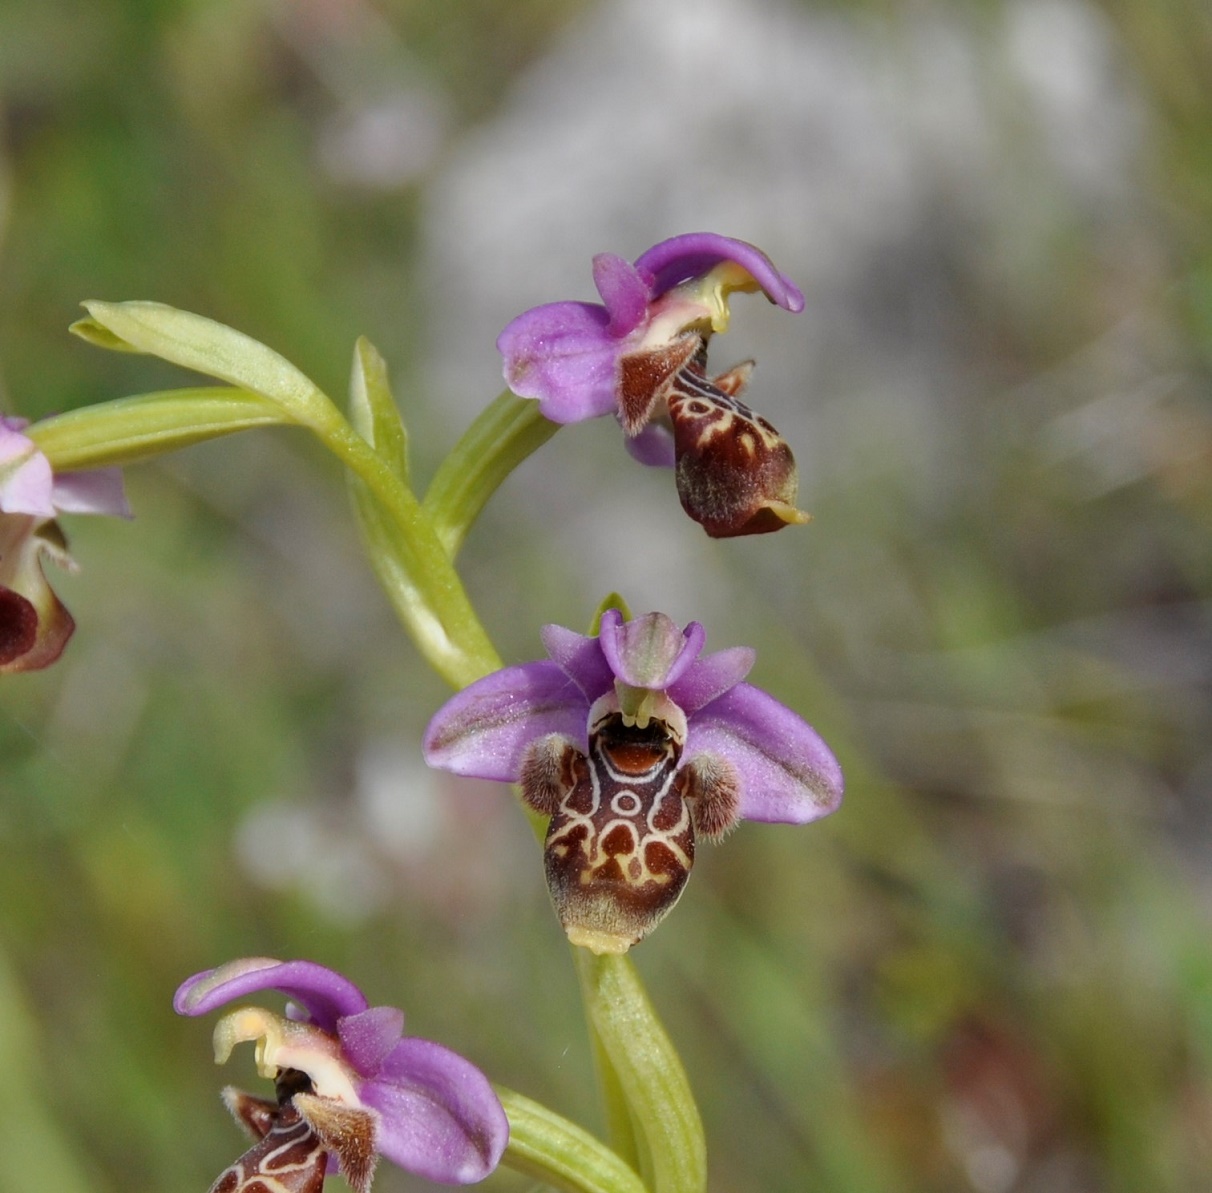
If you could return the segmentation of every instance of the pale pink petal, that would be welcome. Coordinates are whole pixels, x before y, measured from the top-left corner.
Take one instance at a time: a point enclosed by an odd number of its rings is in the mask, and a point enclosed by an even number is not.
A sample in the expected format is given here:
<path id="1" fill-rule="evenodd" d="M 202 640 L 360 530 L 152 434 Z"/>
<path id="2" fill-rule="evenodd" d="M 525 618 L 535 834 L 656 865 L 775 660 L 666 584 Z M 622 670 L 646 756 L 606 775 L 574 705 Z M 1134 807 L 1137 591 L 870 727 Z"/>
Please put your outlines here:
<path id="1" fill-rule="evenodd" d="M 122 473 L 118 468 L 56 474 L 51 497 L 55 508 L 61 513 L 97 514 L 130 518 L 132 515 L 125 496 Z"/>

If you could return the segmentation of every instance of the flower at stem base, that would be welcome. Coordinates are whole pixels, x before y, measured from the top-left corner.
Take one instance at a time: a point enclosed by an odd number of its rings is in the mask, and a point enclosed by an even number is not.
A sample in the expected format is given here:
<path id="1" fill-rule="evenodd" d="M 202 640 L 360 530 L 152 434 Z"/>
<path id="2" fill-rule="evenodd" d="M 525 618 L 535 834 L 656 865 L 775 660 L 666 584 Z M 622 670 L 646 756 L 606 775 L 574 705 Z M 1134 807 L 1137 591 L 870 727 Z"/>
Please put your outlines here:
<path id="1" fill-rule="evenodd" d="M 507 383 L 518 396 L 538 399 L 542 415 L 556 423 L 569 423 L 613 413 L 625 431 L 630 452 L 644 464 L 675 466 L 678 492 L 685 511 L 714 538 L 771 532 L 809 517 L 795 507 L 799 482 L 792 452 L 772 425 L 738 399 L 754 368 L 748 361 L 712 378 L 707 371 L 707 346 L 713 332 L 727 330 L 731 292 L 762 290 L 773 303 L 795 313 L 805 305 L 801 292 L 752 244 L 710 233 L 693 233 L 672 238 L 649 249 L 632 264 L 612 254 L 599 254 L 593 261 L 594 279 L 603 303 L 557 302 L 531 309 L 514 319 L 497 338 Z"/>
<path id="2" fill-rule="evenodd" d="M 254 1145 L 214 1183 L 211 1193 L 261 1193 L 269 1188 L 287 1193 L 319 1193 L 326 1171 L 334 1161 L 356 1193 L 369 1190 L 378 1155 L 426 1179 L 455 1185 L 480 1181 L 497 1167 L 510 1133 L 505 1113 L 487 1078 L 467 1060 L 435 1042 L 403 1036 L 404 1012 L 392 1007 L 371 1007 L 360 990 L 341 975 L 314 962 L 248 958 L 197 974 L 183 982 L 173 999 L 177 1013 L 194 1016 L 261 991 L 274 990 L 290 1000 L 284 1017 L 259 1007 L 243 1006 L 222 1017 L 213 1033 L 217 1063 L 225 1062 L 236 1044 L 255 1040 L 258 1071 L 276 1083 L 274 1100 L 256 1098 L 229 1087 L 223 1094 L 230 1111 L 254 1138 Z"/>
<path id="3" fill-rule="evenodd" d="M 697 622 L 682 630 L 661 612 L 628 620 L 611 608 L 603 613 L 596 638 L 549 624 L 541 634 L 550 659 L 506 668 L 471 684 L 439 710 L 426 731 L 424 746 L 429 765 L 458 774 L 521 784 L 524 802 L 549 819 L 544 852 L 548 888 L 569 940 L 599 953 L 623 953 L 652 930 L 677 902 L 693 864 L 696 836 L 719 840 L 742 819 L 787 823 L 808 823 L 836 809 L 844 787 L 839 764 L 817 733 L 798 715 L 743 679 L 754 663 L 753 651 L 739 647 L 700 657 L 706 634 Z"/>
<path id="4" fill-rule="evenodd" d="M 67 542 L 54 518 L 60 513 L 94 513 L 129 517 L 119 470 L 111 469 L 55 475 L 47 458 L 23 432 L 27 420 L 0 416 L 0 673 L 33 670 L 47 667 L 59 657 L 74 629 L 73 619 L 48 585 L 42 566 L 44 556 L 69 569 L 74 567 L 67 550 Z"/>

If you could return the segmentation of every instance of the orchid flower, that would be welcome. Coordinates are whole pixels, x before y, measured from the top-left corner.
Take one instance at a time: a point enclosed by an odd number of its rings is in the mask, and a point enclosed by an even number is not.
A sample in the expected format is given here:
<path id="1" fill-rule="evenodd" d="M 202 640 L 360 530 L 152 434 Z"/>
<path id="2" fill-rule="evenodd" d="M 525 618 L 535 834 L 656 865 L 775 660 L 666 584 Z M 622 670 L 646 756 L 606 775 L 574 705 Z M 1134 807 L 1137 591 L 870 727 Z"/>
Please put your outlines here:
<path id="1" fill-rule="evenodd" d="M 118 469 L 55 475 L 46 457 L 23 432 L 27 420 L 0 416 L 0 673 L 41 669 L 56 661 L 74 630 L 74 621 L 48 584 L 41 564 L 44 556 L 69 569 L 74 566 L 67 551 L 67 542 L 54 518 L 60 513 L 91 513 L 130 517 Z"/>
<path id="2" fill-rule="evenodd" d="M 176 992 L 173 1005 L 179 1014 L 197 1016 L 245 996 L 273 990 L 289 999 L 285 1017 L 259 1007 L 242 1006 L 221 1018 L 214 1031 L 216 1063 L 225 1063 L 237 1043 L 255 1041 L 258 1072 L 275 1082 L 275 1100 L 260 1099 L 228 1087 L 223 1096 L 229 1109 L 254 1137 L 254 1146 L 218 1178 L 210 1193 L 250 1193 L 268 1188 L 290 1193 L 318 1193 L 333 1160 L 356 1193 L 368 1193 L 378 1155 L 423 1178 L 452 1185 L 480 1181 L 498 1165 L 508 1140 L 509 1128 L 505 1113 L 487 1078 L 466 1059 L 437 1043 L 403 1036 L 404 1012 L 390 1006 L 371 1007 L 362 992 L 344 976 L 314 962 L 248 958 L 189 977 Z"/>
<path id="3" fill-rule="evenodd" d="M 738 399 L 754 368 L 751 360 L 709 379 L 706 350 L 711 334 L 728 329 L 730 293 L 761 290 L 775 304 L 794 313 L 804 309 L 803 295 L 756 246 L 708 232 L 676 236 L 647 250 L 632 264 L 608 252 L 595 256 L 592 273 L 603 304 L 564 301 L 536 307 L 515 318 L 498 337 L 506 381 L 517 396 L 538 399 L 540 412 L 551 421 L 565 424 L 614 413 L 626 433 L 629 450 L 643 463 L 675 467 L 679 495 L 686 512 L 714 538 L 769 532 L 808 519 L 795 505 L 798 483 L 793 453 L 772 425 Z"/>
<path id="4" fill-rule="evenodd" d="M 840 766 L 817 732 L 795 713 L 744 680 L 755 660 L 751 649 L 734 648 L 700 657 L 706 634 L 697 621 L 682 629 L 661 612 L 626 620 L 616 609 L 607 609 L 594 638 L 551 624 L 541 634 L 550 659 L 508 667 L 473 683 L 439 710 L 427 729 L 423 748 L 429 765 L 461 775 L 521 784 L 525 804 L 549 818 L 544 851 L 548 888 L 569 940 L 596 953 L 623 953 L 655 927 L 678 900 L 693 864 L 697 834 L 717 841 L 742 819 L 801 825 L 837 809 L 844 789 Z"/>

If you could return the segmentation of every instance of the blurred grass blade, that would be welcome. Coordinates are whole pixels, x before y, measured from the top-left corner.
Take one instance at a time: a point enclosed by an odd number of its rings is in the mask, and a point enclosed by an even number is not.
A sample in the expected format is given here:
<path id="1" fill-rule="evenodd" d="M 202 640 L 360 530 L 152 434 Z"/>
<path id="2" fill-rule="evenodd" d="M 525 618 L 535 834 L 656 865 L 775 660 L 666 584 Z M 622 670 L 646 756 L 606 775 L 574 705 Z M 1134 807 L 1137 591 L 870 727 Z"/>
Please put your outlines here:
<path id="1" fill-rule="evenodd" d="M 0 1186 L 6 1189 L 43 1189 L 63 1193 L 98 1193 L 100 1186 L 89 1178 L 84 1162 L 76 1155 L 69 1136 L 53 1118 L 40 1089 L 38 1057 L 34 1051 L 38 1037 L 36 1025 L 20 993 L 4 955 L 0 953 L 0 1071 L 5 1075 L 0 1085 L 0 1161 L 4 1165 Z"/>

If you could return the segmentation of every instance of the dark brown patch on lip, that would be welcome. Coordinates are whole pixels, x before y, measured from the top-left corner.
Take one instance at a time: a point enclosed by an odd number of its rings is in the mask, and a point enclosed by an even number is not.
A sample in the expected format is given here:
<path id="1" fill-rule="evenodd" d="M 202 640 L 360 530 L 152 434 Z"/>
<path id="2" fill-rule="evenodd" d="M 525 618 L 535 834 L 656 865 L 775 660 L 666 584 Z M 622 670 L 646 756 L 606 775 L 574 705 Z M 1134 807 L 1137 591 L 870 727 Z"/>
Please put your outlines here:
<path id="1" fill-rule="evenodd" d="M 755 413 L 736 396 L 746 383 L 752 365 L 739 366 L 711 381 L 703 373 L 705 358 L 702 354 L 680 371 L 667 390 L 667 403 L 674 434 L 677 488 L 684 510 L 713 537 L 733 537 L 770 532 L 808 518 L 795 508 L 798 489 L 797 467 L 791 449 L 769 422 Z"/>
<path id="2" fill-rule="evenodd" d="M 11 589 L 0 587 L 0 667 L 11 662 L 32 650 L 36 640 L 38 620 L 37 610 L 29 600 Z"/>
<path id="3" fill-rule="evenodd" d="M 626 725 L 618 712 L 605 718 L 590 736 L 588 757 L 576 751 L 578 765 L 564 770 L 574 778 L 549 824 L 545 849 L 545 867 L 549 890 L 562 924 L 575 941 L 622 951 L 644 937 L 670 911 L 683 889 L 694 859 L 694 825 L 677 770 L 682 748 L 661 720 L 653 719 L 643 728 Z"/>

